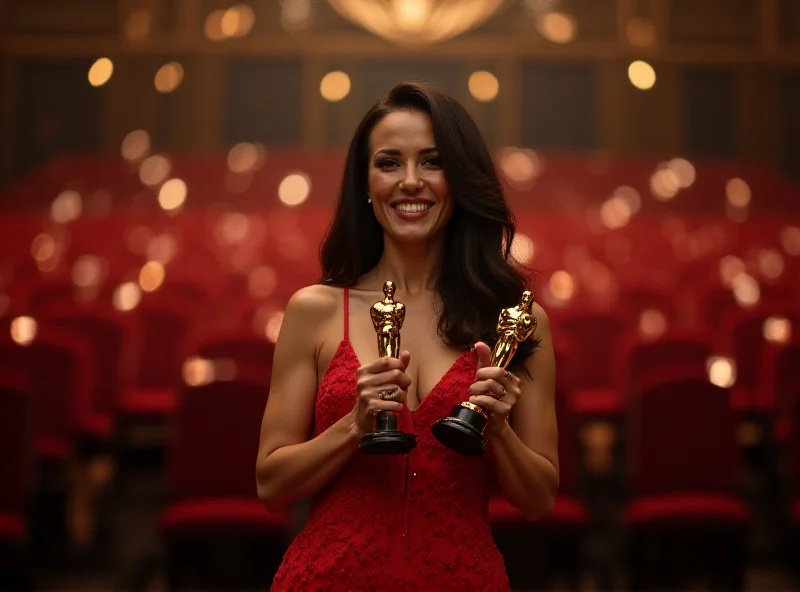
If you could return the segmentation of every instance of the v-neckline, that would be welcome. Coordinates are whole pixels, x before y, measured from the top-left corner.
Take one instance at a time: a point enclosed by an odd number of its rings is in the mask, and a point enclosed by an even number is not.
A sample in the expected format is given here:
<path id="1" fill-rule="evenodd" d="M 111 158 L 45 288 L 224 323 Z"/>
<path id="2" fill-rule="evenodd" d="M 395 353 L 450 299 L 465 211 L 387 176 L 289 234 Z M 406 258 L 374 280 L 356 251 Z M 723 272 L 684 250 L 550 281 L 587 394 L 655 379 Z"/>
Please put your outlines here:
<path id="1" fill-rule="evenodd" d="M 416 413 L 434 393 L 438 390 L 440 386 L 462 360 L 465 356 L 469 354 L 469 350 L 464 350 L 456 359 L 425 396 L 419 403 L 416 408 L 412 410 L 407 404 L 406 407 L 412 415 Z M 358 355 L 349 338 L 343 338 L 339 346 L 345 345 L 349 347 L 350 351 L 358 366 L 362 365 Z"/>

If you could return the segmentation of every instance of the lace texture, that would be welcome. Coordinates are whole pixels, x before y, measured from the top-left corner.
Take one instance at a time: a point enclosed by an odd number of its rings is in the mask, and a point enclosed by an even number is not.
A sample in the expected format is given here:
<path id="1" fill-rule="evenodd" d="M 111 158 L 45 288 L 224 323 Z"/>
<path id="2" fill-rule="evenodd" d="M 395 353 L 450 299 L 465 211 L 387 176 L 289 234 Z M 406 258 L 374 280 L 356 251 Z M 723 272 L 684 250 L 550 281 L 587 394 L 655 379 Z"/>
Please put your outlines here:
<path id="1" fill-rule="evenodd" d="M 453 405 L 466 400 L 476 369 L 477 357 L 474 352 L 464 352 L 412 414 L 405 408 L 401 416 L 401 428 L 417 435 L 417 447 L 407 456 L 371 456 L 358 452 L 329 485 L 314 497 L 308 523 L 289 547 L 273 583 L 272 591 L 297 590 L 353 591 L 456 590 L 508 591 L 509 585 L 502 558 L 494 542 L 489 524 L 488 503 L 494 477 L 488 455 L 478 459 L 468 458 L 451 451 L 435 439 L 429 430 L 436 420 L 449 414 Z M 340 344 L 320 384 L 316 402 L 314 437 L 353 409 L 359 361 L 347 337 Z"/>

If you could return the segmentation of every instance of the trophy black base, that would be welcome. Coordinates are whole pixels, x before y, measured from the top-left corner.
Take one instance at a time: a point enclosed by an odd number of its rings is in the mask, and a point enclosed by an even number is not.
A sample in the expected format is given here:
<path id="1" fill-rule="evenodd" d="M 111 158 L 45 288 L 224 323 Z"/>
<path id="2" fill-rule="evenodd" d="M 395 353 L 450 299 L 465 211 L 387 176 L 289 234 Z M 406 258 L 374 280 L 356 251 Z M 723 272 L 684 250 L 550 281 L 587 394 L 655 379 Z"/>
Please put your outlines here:
<path id="1" fill-rule="evenodd" d="M 437 420 L 431 428 L 432 434 L 444 445 L 456 452 L 469 457 L 481 457 L 486 449 L 487 443 L 483 433 L 488 420 L 484 415 L 463 405 L 454 405 L 451 416 Z"/>
<path id="2" fill-rule="evenodd" d="M 359 449 L 367 454 L 374 455 L 399 455 L 408 454 L 416 445 L 416 439 L 414 435 L 397 430 L 391 431 L 376 432 L 363 436 L 359 443 Z"/>
<path id="3" fill-rule="evenodd" d="M 398 414 L 390 412 L 383 411 L 376 414 L 376 431 L 362 437 L 359 443 L 359 449 L 367 454 L 376 455 L 399 455 L 408 454 L 416 445 L 416 437 L 412 434 L 407 433 L 398 429 Z"/>

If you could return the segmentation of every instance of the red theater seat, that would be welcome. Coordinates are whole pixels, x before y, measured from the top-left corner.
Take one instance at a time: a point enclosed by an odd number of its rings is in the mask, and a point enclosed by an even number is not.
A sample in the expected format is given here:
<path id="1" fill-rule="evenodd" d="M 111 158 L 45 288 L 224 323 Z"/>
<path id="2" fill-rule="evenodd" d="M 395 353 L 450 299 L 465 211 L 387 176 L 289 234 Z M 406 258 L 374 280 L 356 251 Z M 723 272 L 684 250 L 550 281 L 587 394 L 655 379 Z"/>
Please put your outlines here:
<path id="1" fill-rule="evenodd" d="M 658 585 L 689 570 L 710 571 L 733 589 L 740 589 L 743 579 L 743 567 L 740 560 L 744 555 L 745 538 L 751 521 L 750 513 L 739 496 L 739 450 L 735 439 L 736 419 L 730 404 L 728 390 L 691 375 L 685 378 L 675 374 L 669 381 L 643 386 L 641 392 L 629 398 L 627 423 L 631 489 L 633 496 L 623 513 L 629 536 L 630 588 L 636 590 Z M 721 563 L 720 557 L 705 555 L 722 549 L 731 556 Z M 652 548 L 661 548 L 660 559 L 651 558 Z M 685 551 L 691 544 L 697 544 L 687 558 Z M 706 563 L 697 560 L 706 556 Z"/>

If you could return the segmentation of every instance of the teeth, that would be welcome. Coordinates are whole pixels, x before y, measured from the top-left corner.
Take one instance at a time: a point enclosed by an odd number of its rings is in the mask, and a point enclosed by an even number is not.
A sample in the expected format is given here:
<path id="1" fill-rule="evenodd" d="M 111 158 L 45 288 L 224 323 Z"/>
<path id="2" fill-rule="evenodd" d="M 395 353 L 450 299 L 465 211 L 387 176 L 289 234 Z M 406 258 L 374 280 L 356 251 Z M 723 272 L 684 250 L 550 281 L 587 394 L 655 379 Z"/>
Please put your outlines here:
<path id="1" fill-rule="evenodd" d="M 415 204 L 397 204 L 394 208 L 399 211 L 407 212 L 411 212 L 411 213 L 424 211 L 429 209 L 433 206 L 431 204 L 413 203 Z"/>

